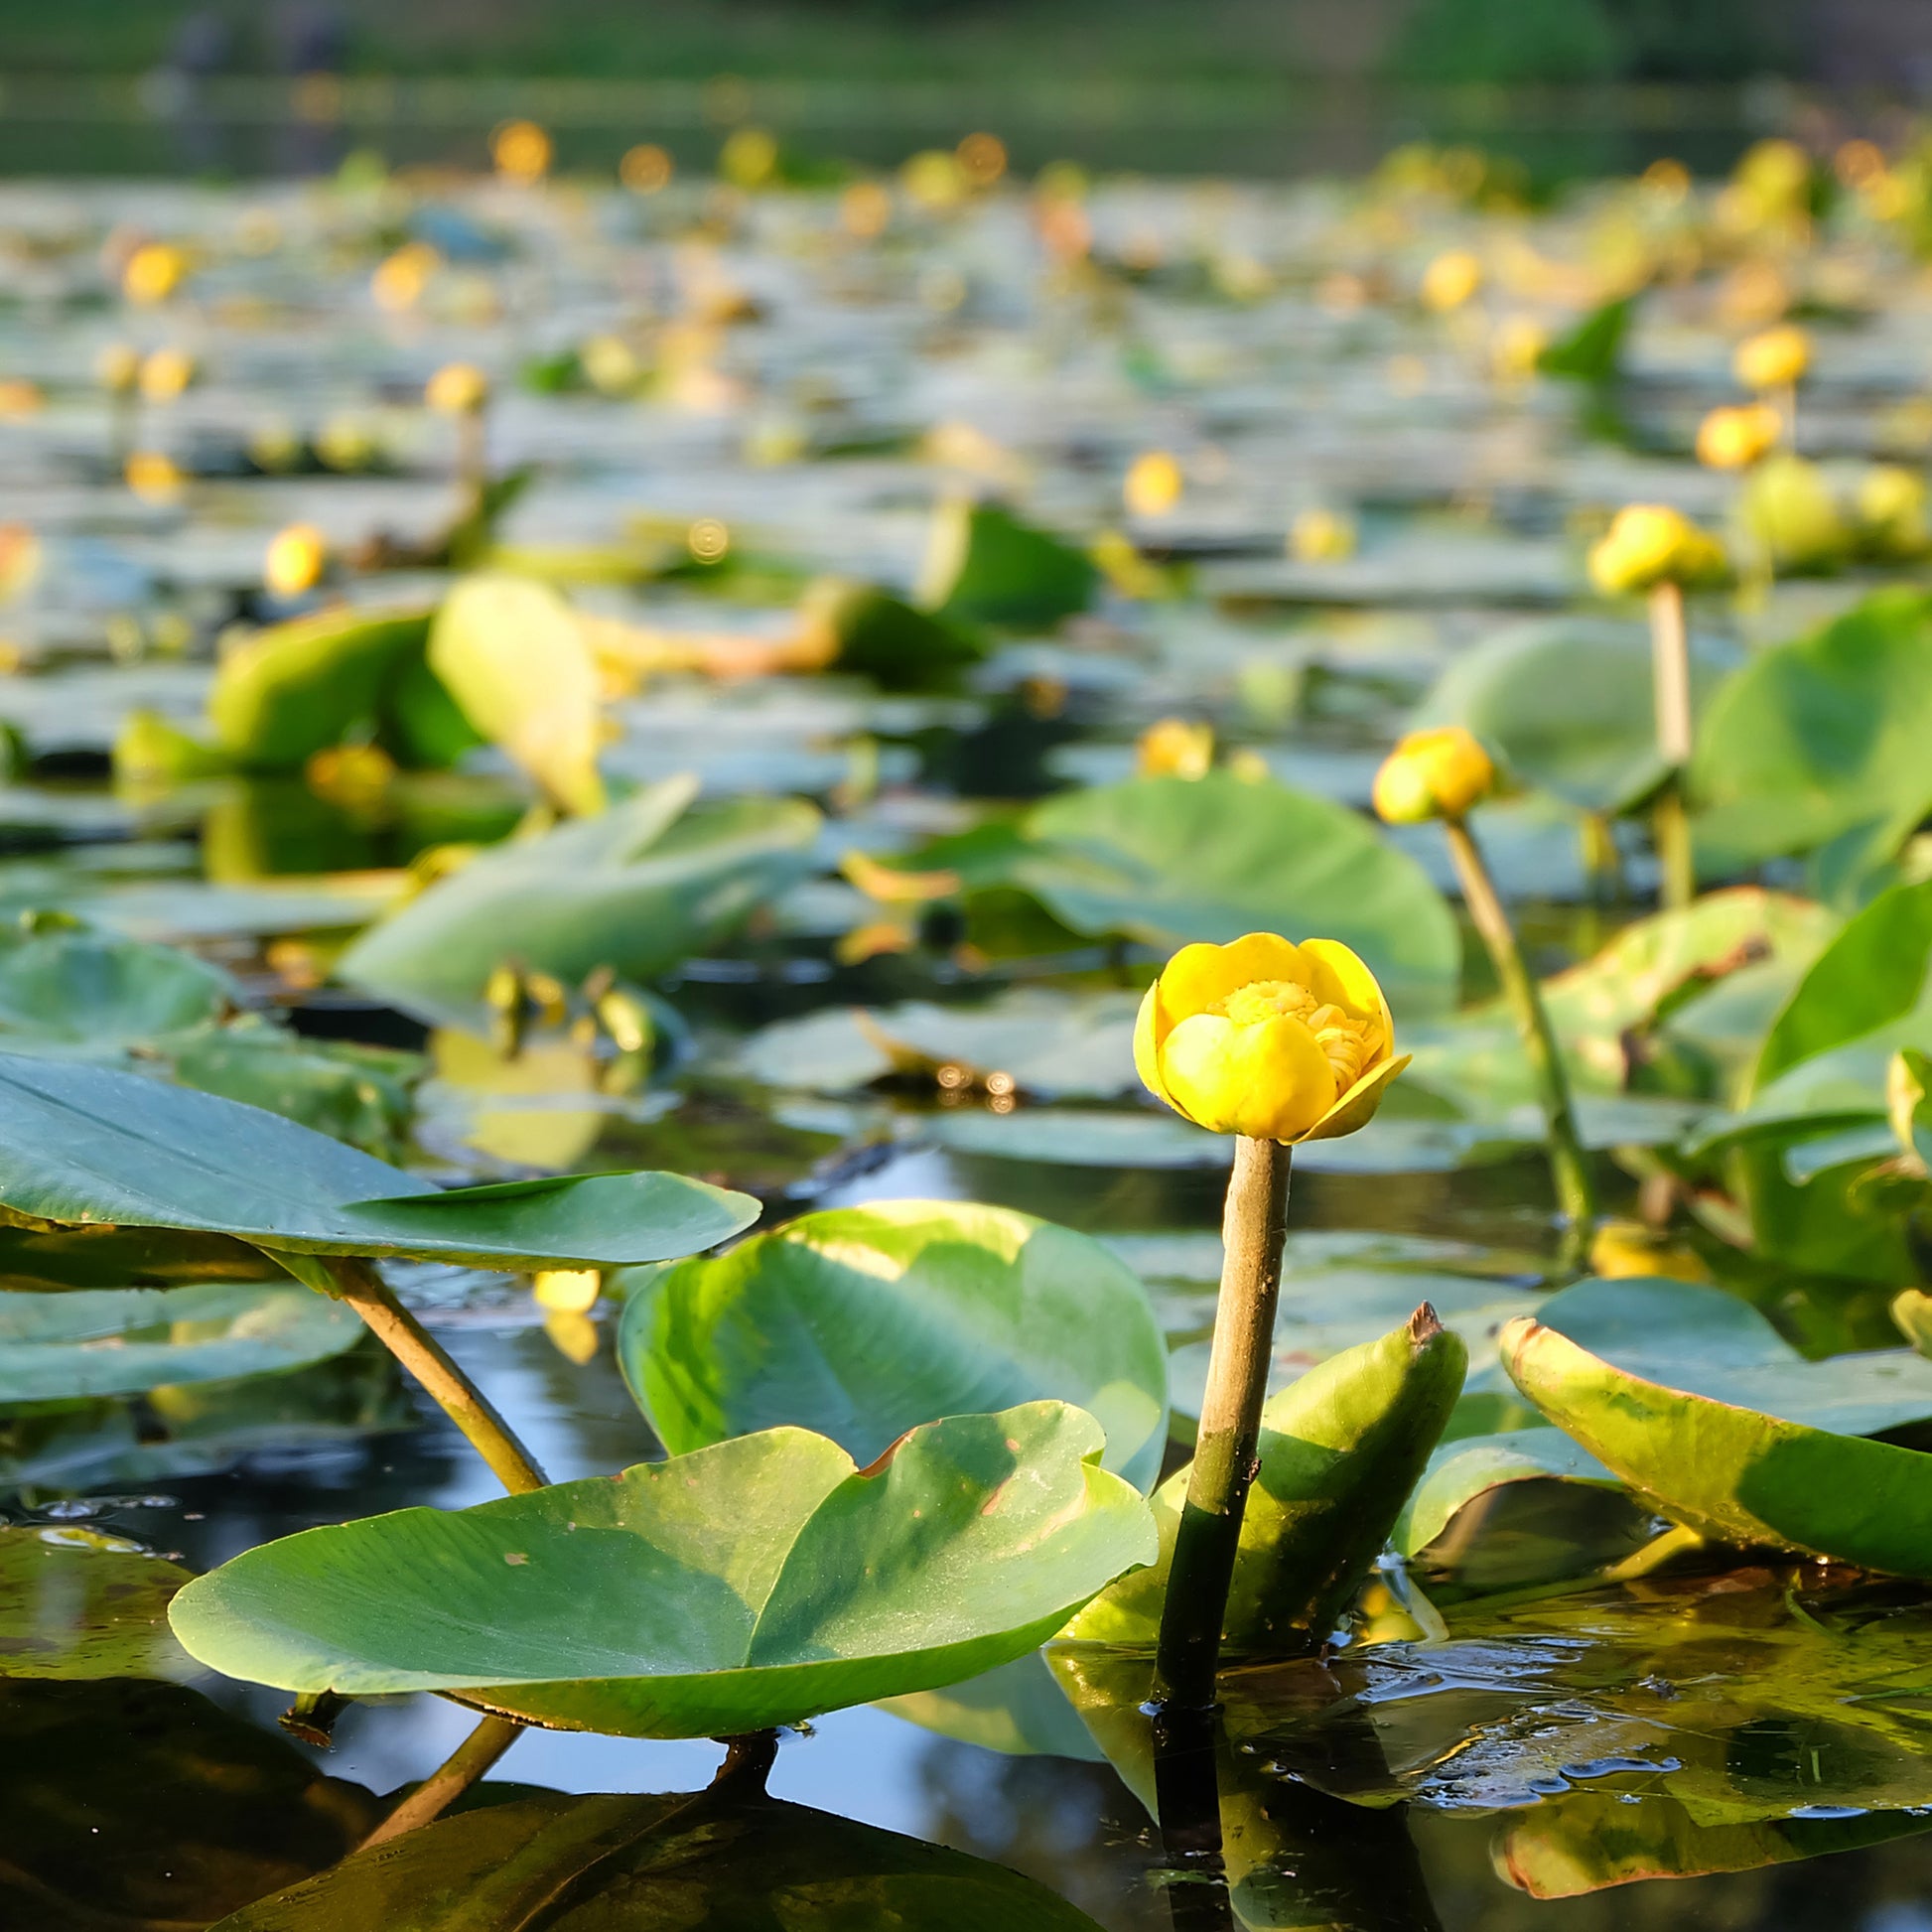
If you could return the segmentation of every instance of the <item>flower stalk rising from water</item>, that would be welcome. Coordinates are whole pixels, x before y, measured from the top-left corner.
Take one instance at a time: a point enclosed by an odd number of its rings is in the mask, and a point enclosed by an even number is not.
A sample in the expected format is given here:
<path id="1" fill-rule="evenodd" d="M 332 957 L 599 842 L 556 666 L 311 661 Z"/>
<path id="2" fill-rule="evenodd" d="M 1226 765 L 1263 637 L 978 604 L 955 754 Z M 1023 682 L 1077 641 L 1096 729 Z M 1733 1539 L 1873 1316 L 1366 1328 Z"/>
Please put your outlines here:
<path id="1" fill-rule="evenodd" d="M 1145 997 L 1137 1024 L 1135 1057 L 1142 1079 L 1160 1099 L 1201 1127 L 1238 1137 L 1224 1212 L 1224 1262 L 1196 1449 L 1158 1639 L 1156 1698 L 1169 1707 L 1201 1713 L 1212 1706 L 1226 1602 L 1257 1449 L 1281 1273 L 1293 1144 L 1349 1133 L 1366 1124 L 1407 1059 L 1396 1057 L 1389 1011 L 1372 973 L 1345 945 L 1319 938 L 1296 945 L 1277 935 L 1255 932 L 1224 946 L 1195 943 L 1176 952 Z"/>

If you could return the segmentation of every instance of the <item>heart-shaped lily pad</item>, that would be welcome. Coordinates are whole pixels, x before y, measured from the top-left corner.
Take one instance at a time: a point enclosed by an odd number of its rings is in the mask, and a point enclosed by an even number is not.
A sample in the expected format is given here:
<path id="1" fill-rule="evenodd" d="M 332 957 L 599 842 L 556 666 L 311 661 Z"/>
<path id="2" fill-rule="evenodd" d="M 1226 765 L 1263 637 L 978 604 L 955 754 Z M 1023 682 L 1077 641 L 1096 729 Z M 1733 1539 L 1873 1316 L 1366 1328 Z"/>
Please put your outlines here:
<path id="1" fill-rule="evenodd" d="M 429 1689 L 547 1725 L 650 1736 L 722 1735 L 792 1722 L 835 1708 L 956 1682 L 1031 1651 L 1111 1579 L 1155 1556 L 1155 1526 L 1139 1493 L 1097 1465 L 1104 1440 L 1094 1419 L 1064 1404 L 1042 1401 L 989 1416 L 957 1417 L 911 1432 L 882 1469 L 864 1473 L 829 1440 L 789 1428 L 734 1440 L 679 1457 L 448 1513 L 422 1508 L 306 1532 L 247 1552 L 183 1590 L 170 1609 L 175 1631 L 191 1654 L 227 1674 L 298 1691 L 333 1689 L 351 1696 Z"/>
<path id="2" fill-rule="evenodd" d="M 889 1201 L 811 1214 L 741 1244 L 724 1256 L 676 1263 L 638 1286 L 625 1309 L 618 1350 L 627 1380 L 661 1440 L 674 1454 L 782 1423 L 814 1429 L 868 1462 L 908 1429 L 943 1416 L 981 1413 L 1045 1396 L 1073 1402 L 1093 1414 L 1107 1434 L 1106 1465 L 1145 1490 L 1157 1479 L 1167 1433 L 1167 1371 L 1162 1337 L 1144 1289 L 1127 1265 L 1086 1235 L 1005 1208 L 954 1202 Z"/>
<path id="3" fill-rule="evenodd" d="M 271 1113 L 133 1075 L 80 1064 L 0 1055 L 0 1206 L 44 1222 L 159 1227 L 227 1234 L 284 1252 L 416 1257 L 509 1267 L 542 1264 L 604 1266 L 674 1258 L 717 1243 L 758 1217 L 754 1199 L 677 1175 L 655 1173 L 566 1177 L 446 1190 Z"/>

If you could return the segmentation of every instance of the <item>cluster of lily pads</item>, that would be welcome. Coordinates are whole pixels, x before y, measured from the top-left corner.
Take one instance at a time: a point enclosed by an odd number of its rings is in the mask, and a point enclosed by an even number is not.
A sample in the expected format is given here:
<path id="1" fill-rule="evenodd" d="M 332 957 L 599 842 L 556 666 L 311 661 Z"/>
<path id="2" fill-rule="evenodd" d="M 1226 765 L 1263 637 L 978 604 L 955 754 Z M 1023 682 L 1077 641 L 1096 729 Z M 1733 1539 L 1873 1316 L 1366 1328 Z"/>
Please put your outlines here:
<path id="1" fill-rule="evenodd" d="M 1372 1814 L 1392 1801 L 1502 1814 L 1502 1866 L 1532 1894 L 1769 1862 L 1911 1828 L 1928 1799 L 1911 1684 L 1932 1562 L 1932 597 L 1919 585 L 1925 405 L 1891 361 L 1926 194 L 1922 157 L 1766 146 L 1718 189 L 1664 169 L 1534 212 L 1470 157 L 1401 155 L 1372 184 L 1210 198 L 1054 175 L 1024 194 L 943 155 L 868 197 L 742 179 L 707 192 L 391 180 L 363 169 L 300 195 L 165 205 L 144 238 L 12 197 L 44 319 L 74 307 L 148 341 L 194 336 L 199 388 L 43 367 L 14 396 L 33 474 L 85 483 L 0 548 L 19 664 L 0 696 L 18 742 L 0 818 L 37 851 L 0 872 L 0 1465 L 23 1500 L 228 1465 L 254 1446 L 394 1429 L 418 1414 L 372 1329 L 514 1492 L 459 1512 L 412 1508 L 263 1543 L 204 1576 L 41 1520 L 0 1531 L 9 1680 L 112 1687 L 211 1668 L 305 1702 L 434 1692 L 483 1714 L 473 1752 L 392 1816 L 283 1760 L 268 1781 L 330 1825 L 222 1895 L 233 1925 L 511 1924 L 562 1885 L 591 1903 L 634 1885 L 886 1896 L 929 1923 L 1080 1923 L 1012 1874 L 800 1815 L 761 1794 L 762 1732 L 867 1702 L 972 1742 L 1110 1760 L 1161 1823 L 1175 1864 L 1211 1843 L 1240 1922 L 1272 1925 L 1355 1863 L 1397 1881 Z M 1374 1120 L 1296 1145 L 1310 1190 L 1368 1174 L 1511 1194 L 1512 1219 L 1358 1229 L 1331 1211 L 1288 1234 L 1205 1776 L 1145 1714 L 1202 1412 L 1222 1252 L 1182 1188 L 1228 1165 L 1230 1141 L 1144 1093 L 1133 1044 L 1143 987 L 1174 950 L 1259 931 L 1334 939 L 1368 963 L 1393 1016 Z M 567 1356 L 613 1348 L 660 1460 L 554 1484 L 445 1350 L 416 1282 L 451 1268 L 528 1278 Z M 523 1725 L 736 1742 L 719 1786 L 692 1800 L 533 1797 L 437 1819 Z M 327 461 L 327 424 L 253 421 L 292 333 L 331 305 L 359 319 L 329 370 L 397 432 L 384 465 Z M 1469 733 L 1489 775 L 1444 814 L 1361 809 L 1396 729 Z M 1463 927 L 1481 890 L 1449 855 L 1466 819 L 1523 930 L 1492 968 Z M 1019 1208 L 1052 1173 L 1129 1178 L 1075 1227 Z M 968 1199 L 867 1198 L 869 1172 L 939 1155 Z M 1680 621 L 1688 742 L 1664 731 L 1656 583 Z M 1673 554 L 1609 512 L 1635 501 L 1725 533 Z M 1587 1211 L 1543 1177 L 1556 1094 L 1574 1128 Z M 1342 430 L 1316 498 L 1280 483 L 1281 453 Z M 1749 1742 L 1804 1732 L 1812 1772 L 1754 1770 Z M 46 1606 L 92 1597 L 82 1643 L 50 1642 Z M 1789 312 L 1812 317 L 1801 356 L 1760 346 Z M 1698 435 L 1712 407 L 1777 417 Z"/>

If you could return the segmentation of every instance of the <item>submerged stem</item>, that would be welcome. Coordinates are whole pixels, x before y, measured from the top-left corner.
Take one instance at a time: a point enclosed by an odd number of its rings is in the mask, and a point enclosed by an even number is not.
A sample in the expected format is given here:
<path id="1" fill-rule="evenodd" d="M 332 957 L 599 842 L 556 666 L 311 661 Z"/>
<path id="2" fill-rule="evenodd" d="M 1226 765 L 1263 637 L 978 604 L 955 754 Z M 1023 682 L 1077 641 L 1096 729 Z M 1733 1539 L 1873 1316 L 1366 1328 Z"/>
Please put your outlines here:
<path id="1" fill-rule="evenodd" d="M 454 1422 L 511 1494 L 543 1488 L 547 1480 L 538 1464 L 467 1374 L 400 1303 L 368 1262 L 350 1257 L 316 1257 L 331 1279 L 335 1294 L 351 1308 Z"/>
<path id="2" fill-rule="evenodd" d="M 1693 718 L 1689 650 L 1682 589 L 1674 582 L 1654 585 L 1650 595 L 1656 744 L 1668 774 L 1653 810 L 1653 828 L 1661 876 L 1661 902 L 1672 910 L 1691 904 L 1696 893 L 1694 851 L 1685 795 L 1686 771 L 1693 752 Z"/>
<path id="3" fill-rule="evenodd" d="M 1473 835 L 1462 821 L 1451 817 L 1444 821 L 1452 859 L 1470 916 L 1485 944 L 1515 1018 L 1537 1082 L 1547 1127 L 1549 1151 L 1558 1199 L 1569 1224 L 1566 1259 L 1574 1259 L 1575 1245 L 1585 1238 L 1597 1212 L 1593 1183 L 1580 1136 L 1561 1054 L 1535 980 L 1524 960 L 1517 937 Z"/>
<path id="4" fill-rule="evenodd" d="M 366 1850 L 431 1822 L 489 1771 L 522 1732 L 525 1726 L 515 1720 L 493 1715 L 484 1717 L 445 1762 L 409 1794 L 365 1838 L 358 1850 Z"/>
<path id="5" fill-rule="evenodd" d="M 1155 1701 L 1202 1711 L 1212 1706 L 1223 1622 L 1249 1485 L 1254 1477 L 1279 1288 L 1290 1179 L 1291 1150 L 1284 1144 L 1241 1137 L 1237 1142 L 1224 1212 L 1224 1261 L 1194 1462 L 1176 1538 L 1159 1636 Z"/>

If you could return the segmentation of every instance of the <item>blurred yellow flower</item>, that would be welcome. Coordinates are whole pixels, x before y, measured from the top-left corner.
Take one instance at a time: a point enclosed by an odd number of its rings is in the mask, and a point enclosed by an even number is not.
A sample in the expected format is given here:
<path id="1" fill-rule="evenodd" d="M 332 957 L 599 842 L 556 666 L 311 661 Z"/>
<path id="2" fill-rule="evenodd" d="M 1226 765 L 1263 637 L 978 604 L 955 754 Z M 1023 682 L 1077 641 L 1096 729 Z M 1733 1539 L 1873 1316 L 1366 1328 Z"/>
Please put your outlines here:
<path id="1" fill-rule="evenodd" d="M 1298 514 L 1290 529 L 1287 546 L 1291 555 L 1303 562 L 1342 561 L 1353 555 L 1357 546 L 1357 529 L 1353 517 L 1343 512 L 1323 507 L 1311 507 Z"/>
<path id="2" fill-rule="evenodd" d="M 768 131 L 754 126 L 736 129 L 725 141 L 719 157 L 719 172 L 729 183 L 748 191 L 766 185 L 776 175 L 779 159 L 778 142 Z"/>
<path id="3" fill-rule="evenodd" d="M 1491 367 L 1497 378 L 1506 382 L 1521 381 L 1536 373 L 1541 356 L 1549 342 L 1547 329 L 1534 318 L 1520 315 L 1506 318 L 1498 325 L 1490 345 Z"/>
<path id="4" fill-rule="evenodd" d="M 1430 263 L 1421 280 L 1419 293 L 1424 306 L 1437 313 L 1447 313 L 1461 307 L 1475 295 L 1482 282 L 1482 266 L 1476 256 L 1465 250 L 1451 250 L 1439 255 Z"/>
<path id="5" fill-rule="evenodd" d="M 1783 435 L 1783 421 L 1778 411 L 1764 402 L 1716 408 L 1707 414 L 1699 428 L 1696 440 L 1696 457 L 1708 467 L 1721 470 L 1742 470 L 1755 463 L 1777 446 Z"/>
<path id="6" fill-rule="evenodd" d="M 298 522 L 283 529 L 269 543 L 264 557 L 263 578 L 266 588 L 277 596 L 286 598 L 299 596 L 314 588 L 322 579 L 329 561 L 329 546 L 322 532 L 313 525 Z"/>
<path id="7" fill-rule="evenodd" d="M 346 810 L 367 809 L 379 803 L 398 774 L 394 760 L 377 745 L 345 744 L 320 750 L 311 756 L 304 766 L 305 783 L 316 795 Z"/>
<path id="8" fill-rule="evenodd" d="M 1183 479 L 1179 464 L 1173 456 L 1164 451 L 1152 451 L 1137 457 L 1128 470 L 1123 486 L 1123 501 L 1129 513 L 1142 517 L 1157 517 L 1173 511 L 1183 493 Z"/>
<path id="9" fill-rule="evenodd" d="M 1393 1058 L 1393 1025 L 1375 977 L 1350 949 L 1336 941 L 1315 938 L 1297 945 L 1278 935 L 1254 932 L 1224 946 L 1194 943 L 1174 954 L 1144 998 L 1135 1030 L 1135 1067 L 1149 1089 L 1178 1113 L 1211 1131 L 1289 1143 L 1335 1137 L 1365 1125 L 1408 1057 Z"/>
<path id="10" fill-rule="evenodd" d="M 172 501 L 181 494 L 186 483 L 184 474 L 171 458 L 161 452 L 139 451 L 129 455 L 124 466 L 124 478 L 130 489 L 144 500 L 159 502 Z"/>
<path id="11" fill-rule="evenodd" d="M 612 335 L 601 335 L 590 338 L 579 346 L 578 358 L 585 375 L 593 387 L 606 394 L 619 395 L 635 388 L 641 374 L 641 368 L 635 352 L 621 338 Z"/>
<path id="12" fill-rule="evenodd" d="M 1785 388 L 1801 380 L 1811 364 L 1811 342 L 1806 332 L 1795 325 L 1784 325 L 1758 333 L 1738 345 L 1733 360 L 1733 371 L 1743 386 L 1760 391 Z"/>
<path id="13" fill-rule="evenodd" d="M 1606 534 L 1588 556 L 1590 577 L 1599 589 L 1610 594 L 1646 591 L 1659 583 L 1700 584 L 1722 578 L 1727 565 L 1721 543 L 1672 507 L 1658 505 L 1630 505 L 1619 511 Z"/>
<path id="14" fill-rule="evenodd" d="M 438 369 L 427 382 L 424 394 L 425 403 L 430 409 L 447 414 L 473 413 L 482 409 L 488 399 L 490 386 L 486 374 L 477 365 L 466 362 L 453 362 Z"/>
<path id="15" fill-rule="evenodd" d="M 1711 1271 L 1693 1249 L 1640 1222 L 1612 1219 L 1601 1224 L 1592 1235 L 1589 1256 L 1591 1274 L 1604 1279 L 1655 1277 L 1691 1282 L 1711 1282 Z"/>
<path id="16" fill-rule="evenodd" d="M 1378 815 L 1391 824 L 1418 823 L 1438 817 L 1459 819 L 1493 790 L 1497 775 L 1492 759 L 1479 742 L 1462 726 L 1452 725 L 1410 733 L 1401 739 L 1380 767 L 1373 784 L 1373 801 Z"/>
<path id="17" fill-rule="evenodd" d="M 532 1279 L 533 1297 L 538 1306 L 555 1312 L 587 1313 L 599 1300 L 602 1284 L 601 1272 L 595 1269 L 556 1269 L 537 1272 Z"/>
<path id="18" fill-rule="evenodd" d="M 1159 721 L 1142 734 L 1136 745 L 1136 772 L 1143 776 L 1174 776 L 1186 779 L 1197 779 L 1205 775 L 1212 765 L 1215 738 L 1211 724 L 1171 718 Z"/>
<path id="19" fill-rule="evenodd" d="M 142 306 L 158 305 L 176 292 L 186 278 L 189 265 L 186 251 L 172 245 L 152 242 L 135 247 L 122 268 L 122 291 L 129 301 Z"/>
<path id="20" fill-rule="evenodd" d="M 851 184 L 842 192 L 839 202 L 839 219 L 845 232 L 857 239 L 868 240 L 876 238 L 885 231 L 892 217 L 893 202 L 890 190 L 877 181 L 867 180 Z"/>
<path id="21" fill-rule="evenodd" d="M 642 143 L 627 149 L 620 163 L 620 179 L 624 188 L 638 195 L 655 195 L 668 186 L 674 175 L 674 161 L 663 147 L 653 143 Z"/>
<path id="22" fill-rule="evenodd" d="M 432 276 L 441 265 L 442 257 L 435 247 L 423 241 L 412 241 L 397 249 L 380 263 L 371 277 L 371 295 L 377 306 L 390 313 L 401 313 L 415 306 Z"/>
<path id="23" fill-rule="evenodd" d="M 179 398 L 192 383 L 197 372 L 196 359 L 188 351 L 175 347 L 163 347 L 150 352 L 141 362 L 138 381 L 141 394 L 150 402 L 168 402 Z"/>
<path id="24" fill-rule="evenodd" d="M 902 166 L 900 178 L 907 196 L 920 207 L 932 211 L 943 211 L 957 207 L 966 198 L 969 183 L 958 158 L 952 153 L 936 149 L 915 153 Z"/>
<path id="25" fill-rule="evenodd" d="M 501 124 L 491 136 L 491 157 L 497 172 L 508 180 L 528 184 L 540 181 L 549 170 L 553 156 L 553 144 L 550 136 L 541 126 L 529 120 L 520 119 Z"/>
<path id="26" fill-rule="evenodd" d="M 975 132 L 963 137 L 955 150 L 955 158 L 960 174 L 969 185 L 976 188 L 989 188 L 1005 174 L 1008 164 L 1008 154 L 1004 143 L 991 133 Z"/>
<path id="27" fill-rule="evenodd" d="M 37 414 L 45 406 L 45 396 L 38 384 L 23 378 L 0 378 L 0 419 L 13 419 Z"/>
<path id="28" fill-rule="evenodd" d="M 1923 474 L 1895 465 L 1879 465 L 1867 470 L 1860 481 L 1855 497 L 1855 512 L 1866 545 L 1884 555 L 1899 558 L 1921 555 L 1932 541 L 1927 521 L 1928 487 Z"/>

